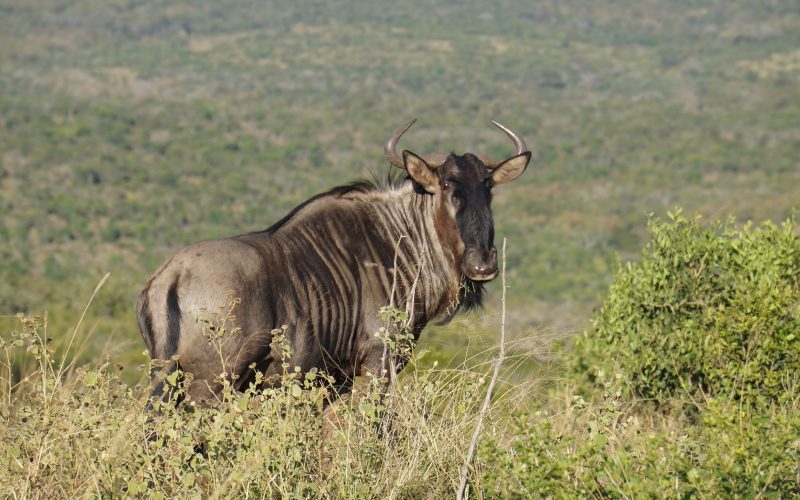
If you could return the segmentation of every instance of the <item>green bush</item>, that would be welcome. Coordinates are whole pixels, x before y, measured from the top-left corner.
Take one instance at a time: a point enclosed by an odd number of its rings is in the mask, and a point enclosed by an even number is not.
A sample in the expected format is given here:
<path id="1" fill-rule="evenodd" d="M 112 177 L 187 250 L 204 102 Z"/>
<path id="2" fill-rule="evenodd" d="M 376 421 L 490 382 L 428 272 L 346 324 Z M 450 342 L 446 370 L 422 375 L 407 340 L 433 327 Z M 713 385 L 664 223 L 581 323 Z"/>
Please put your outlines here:
<path id="1" fill-rule="evenodd" d="M 645 249 L 641 261 L 620 266 L 603 306 L 593 320 L 593 328 L 575 340 L 572 367 L 575 377 L 588 377 L 592 382 L 605 373 L 620 376 L 631 394 L 663 404 L 675 395 L 694 396 L 701 392 L 707 396 L 727 397 L 750 404 L 761 402 L 782 403 L 794 393 L 787 387 L 800 378 L 800 241 L 794 216 L 778 227 L 769 221 L 756 228 L 749 223 L 738 230 L 732 220 L 703 225 L 683 217 L 678 210 L 666 223 L 653 218 L 648 225 L 652 240 Z"/>
<path id="2" fill-rule="evenodd" d="M 516 415 L 507 422 L 507 430 L 484 439 L 479 456 L 480 486 L 485 498 L 691 498 L 696 497 L 719 498 L 792 498 L 800 494 L 800 408 L 797 400 L 781 405 L 771 405 L 768 411 L 747 407 L 726 399 L 711 399 L 702 405 L 701 417 L 695 420 L 684 415 L 666 415 L 629 404 L 618 389 L 617 381 L 605 381 L 598 402 L 590 403 L 573 394 L 568 386 L 559 388 L 543 411 Z"/>
<path id="3" fill-rule="evenodd" d="M 505 445 L 493 435 L 485 439 L 479 451 L 480 483 L 485 498 L 522 498 L 534 494 L 544 497 L 569 498 L 600 496 L 606 491 L 597 484 L 603 474 L 602 470 L 605 460 L 607 436 L 596 432 L 584 435 L 579 439 L 574 435 L 563 436 L 553 430 L 552 421 L 525 413 L 509 419 L 509 433 L 515 437 L 509 444 Z"/>
<path id="4" fill-rule="evenodd" d="M 796 388 L 793 388 L 793 400 L 781 405 L 770 405 L 769 409 L 742 407 L 728 400 L 712 399 L 704 407 L 698 427 L 690 429 L 690 434 L 696 441 L 704 444 L 686 475 L 697 487 L 699 491 L 718 491 L 721 497 L 734 498 L 755 498 L 777 493 L 784 498 L 800 496 L 800 406 Z"/>

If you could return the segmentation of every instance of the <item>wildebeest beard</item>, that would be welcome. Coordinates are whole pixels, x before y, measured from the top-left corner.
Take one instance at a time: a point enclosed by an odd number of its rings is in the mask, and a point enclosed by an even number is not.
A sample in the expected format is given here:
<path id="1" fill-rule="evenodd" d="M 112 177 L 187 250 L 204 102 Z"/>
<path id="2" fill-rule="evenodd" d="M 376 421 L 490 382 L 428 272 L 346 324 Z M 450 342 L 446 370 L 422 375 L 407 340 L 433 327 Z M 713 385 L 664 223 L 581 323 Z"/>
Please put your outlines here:
<path id="1" fill-rule="evenodd" d="M 457 313 L 463 310 L 465 312 L 482 307 L 482 302 L 484 295 L 484 284 L 481 282 L 474 281 L 462 275 L 462 283 L 459 290 L 458 303 L 453 305 L 448 311 L 447 315 L 435 324 L 442 326 L 446 325 L 455 317 Z"/>

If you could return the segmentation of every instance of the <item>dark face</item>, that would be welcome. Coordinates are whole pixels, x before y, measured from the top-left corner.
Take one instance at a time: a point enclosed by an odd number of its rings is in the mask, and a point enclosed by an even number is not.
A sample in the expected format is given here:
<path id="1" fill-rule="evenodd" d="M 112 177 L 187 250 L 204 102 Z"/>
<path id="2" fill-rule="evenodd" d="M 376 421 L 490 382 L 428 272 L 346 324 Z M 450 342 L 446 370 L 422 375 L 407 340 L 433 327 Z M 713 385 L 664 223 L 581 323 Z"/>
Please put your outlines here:
<path id="1" fill-rule="evenodd" d="M 464 250 L 460 265 L 461 273 L 471 280 L 480 282 L 494 279 L 498 275 L 497 252 L 494 246 L 494 233 L 493 218 L 490 206 L 491 200 L 491 189 L 496 185 L 513 181 L 523 173 L 532 155 L 527 151 L 509 158 L 491 171 L 477 156 L 468 153 L 462 156 L 450 154 L 444 162 L 433 168 L 423 159 L 408 151 L 403 151 L 403 163 L 409 175 L 422 190 L 435 196 L 441 196 L 445 206 L 455 221 Z"/>
<path id="2" fill-rule="evenodd" d="M 439 174 L 442 196 L 453 214 L 462 240 L 465 246 L 461 266 L 462 273 L 468 278 L 474 281 L 486 281 L 494 279 L 498 275 L 497 253 L 494 243 L 494 230 L 493 217 L 490 205 L 492 197 L 491 189 L 493 185 L 489 169 L 473 154 L 461 156 L 451 155 L 439 170 Z"/>

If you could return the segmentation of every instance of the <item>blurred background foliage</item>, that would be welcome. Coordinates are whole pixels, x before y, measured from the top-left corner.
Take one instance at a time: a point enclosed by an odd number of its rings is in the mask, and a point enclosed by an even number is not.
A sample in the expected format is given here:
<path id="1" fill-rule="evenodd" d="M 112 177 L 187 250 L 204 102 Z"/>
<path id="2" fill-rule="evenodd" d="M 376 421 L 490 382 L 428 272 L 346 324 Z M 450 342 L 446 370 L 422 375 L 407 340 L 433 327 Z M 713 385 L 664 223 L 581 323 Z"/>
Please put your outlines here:
<path id="1" fill-rule="evenodd" d="M 401 145 L 420 154 L 438 150 L 506 155 L 511 145 L 488 122 L 495 119 L 522 133 L 535 154 L 527 175 L 495 192 L 496 242 L 508 237 L 508 359 L 473 470 L 475 489 L 489 497 L 751 497 L 800 495 L 800 399 L 797 382 L 800 246 L 796 213 L 800 173 L 800 12 L 796 1 L 627 0 L 511 1 L 290 1 L 0 0 L 0 345 L 6 434 L 0 456 L 5 483 L 62 496 L 87 489 L 81 477 L 101 477 L 107 491 L 135 493 L 148 485 L 137 464 L 149 462 L 141 447 L 144 348 L 133 317 L 136 297 L 151 273 L 174 251 L 191 242 L 266 228 L 309 196 L 343 182 L 388 172 L 381 144 L 402 122 L 420 118 Z M 473 406 L 496 343 L 501 284 L 494 282 L 484 311 L 460 316 L 446 327 L 428 327 L 401 384 L 412 384 L 432 373 L 457 374 L 453 385 L 400 392 L 427 407 L 441 400 L 456 410 L 426 420 L 421 433 L 405 418 L 409 436 L 429 436 L 422 449 L 442 452 L 436 467 L 420 467 L 417 447 L 392 448 L 383 460 L 379 441 L 358 441 L 365 479 L 333 485 L 378 496 L 398 471 L 416 488 L 446 492 L 475 413 Z M 225 459 L 175 461 L 188 495 L 211 486 L 194 484 L 196 465 L 237 481 Z M 239 453 L 256 428 L 234 424 L 239 415 L 224 408 L 195 413 L 195 422 L 216 414 L 232 426 L 221 443 Z M 41 365 L 42 352 L 59 360 L 69 342 L 67 376 Z M 317 439 L 284 448 L 300 456 L 319 451 Z M 315 437 L 313 418 L 284 421 Z M 177 488 L 170 468 L 155 468 L 153 477 Z M 108 271 L 112 274 L 79 322 L 95 286 Z M 177 412 L 161 424 L 186 429 L 187 416 Z M 193 438 L 182 432 L 180 450 L 195 456 Z M 263 408 L 249 416 L 264 424 Z M 416 479 L 434 470 L 439 480 Z M 58 396 L 38 399 L 56 387 Z"/>
<path id="2" fill-rule="evenodd" d="M 515 349 L 539 352 L 548 341 L 583 330 L 611 279 L 617 258 L 636 259 L 646 239 L 647 214 L 660 215 L 677 205 L 713 218 L 735 215 L 738 220 L 783 220 L 797 203 L 800 178 L 800 15 L 795 1 L 587 1 L 487 2 L 421 1 L 399 4 L 385 1 L 213 2 L 120 0 L 0 1 L 0 315 L 49 312 L 51 336 L 60 337 L 79 315 L 99 278 L 109 271 L 112 277 L 91 308 L 85 323 L 98 332 L 81 353 L 88 358 L 108 349 L 120 360 L 143 360 L 133 310 L 137 294 L 156 267 L 179 247 L 193 241 L 265 228 L 304 199 L 335 184 L 389 170 L 380 148 L 387 135 L 413 116 L 420 120 L 404 139 L 403 147 L 422 153 L 435 150 L 478 151 L 502 157 L 510 146 L 488 121 L 493 118 L 524 134 L 536 157 L 530 169 L 517 183 L 498 189 L 494 206 L 498 238 L 509 238 L 510 323 Z M 423 338 L 444 359 L 472 344 L 494 341 L 484 333 L 495 324 L 499 285 L 494 283 L 487 313 L 462 317 L 444 329 L 431 328 Z"/>

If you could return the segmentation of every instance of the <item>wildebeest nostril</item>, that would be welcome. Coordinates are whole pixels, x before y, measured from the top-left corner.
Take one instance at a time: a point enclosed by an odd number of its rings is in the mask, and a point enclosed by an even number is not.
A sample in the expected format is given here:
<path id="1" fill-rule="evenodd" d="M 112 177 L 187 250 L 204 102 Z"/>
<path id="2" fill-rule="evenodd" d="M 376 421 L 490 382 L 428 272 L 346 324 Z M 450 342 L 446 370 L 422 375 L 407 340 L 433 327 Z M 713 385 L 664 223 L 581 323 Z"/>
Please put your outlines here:
<path id="1" fill-rule="evenodd" d="M 497 253 L 495 248 L 486 249 L 482 249 L 478 247 L 468 247 L 465 253 L 464 260 L 464 269 L 466 274 L 476 279 L 496 273 L 497 269 Z"/>
<path id="2" fill-rule="evenodd" d="M 489 270 L 495 270 L 497 266 L 497 252 L 495 246 L 489 249 L 481 252 L 482 261 L 480 266 L 482 271 Z"/>

